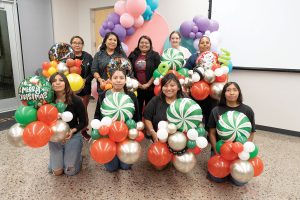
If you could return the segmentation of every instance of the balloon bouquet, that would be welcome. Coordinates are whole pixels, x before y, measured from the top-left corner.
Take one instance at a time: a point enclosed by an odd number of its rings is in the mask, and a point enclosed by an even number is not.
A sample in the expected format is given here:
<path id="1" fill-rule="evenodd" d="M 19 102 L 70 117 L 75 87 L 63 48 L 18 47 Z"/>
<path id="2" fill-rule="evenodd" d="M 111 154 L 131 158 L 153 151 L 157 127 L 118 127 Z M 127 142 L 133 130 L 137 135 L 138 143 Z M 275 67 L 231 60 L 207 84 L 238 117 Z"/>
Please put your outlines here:
<path id="1" fill-rule="evenodd" d="M 245 114 L 235 111 L 229 111 L 221 115 L 217 123 L 217 133 L 219 140 L 216 144 L 216 149 L 218 153 L 209 159 L 208 164 L 208 170 L 210 174 L 218 178 L 224 178 L 230 174 L 234 179 L 240 183 L 245 183 L 249 182 L 252 178 L 260 175 L 263 171 L 264 166 L 262 160 L 257 156 L 258 152 L 258 147 L 254 143 L 247 140 L 250 135 L 251 129 L 251 124 L 248 118 Z"/>
<path id="2" fill-rule="evenodd" d="M 141 157 L 142 153 L 141 145 L 139 144 L 144 138 L 144 133 L 141 131 L 145 128 L 143 122 L 136 122 L 132 119 L 135 109 L 134 104 L 132 100 L 128 95 L 123 93 L 116 92 L 114 93 L 107 94 L 102 103 L 101 108 L 101 112 L 104 117 L 100 120 L 94 118 L 91 122 L 92 131 L 91 136 L 94 141 L 92 143 L 90 149 L 90 153 L 92 158 L 97 162 L 103 164 L 109 163 L 113 158 L 117 155 L 119 159 L 123 162 L 127 164 L 133 164 Z"/>
<path id="3" fill-rule="evenodd" d="M 66 107 L 64 103 L 60 102 L 56 104 L 52 104 L 54 93 L 51 85 L 43 76 L 32 76 L 23 80 L 20 84 L 18 90 L 19 97 L 23 105 L 18 108 L 15 113 L 15 118 L 17 122 L 8 130 L 7 137 L 9 143 L 16 147 L 20 147 L 27 146 L 35 148 L 45 146 L 49 141 L 60 142 L 64 139 L 67 133 L 70 129 L 68 124 L 66 123 L 72 120 L 73 115 L 69 112 L 64 112 Z M 59 119 L 60 116 L 63 119 Z"/>
<path id="4" fill-rule="evenodd" d="M 73 50 L 71 46 L 69 44 L 63 43 L 55 43 L 50 49 L 48 53 L 50 62 L 44 62 L 42 65 L 42 73 L 44 77 L 48 78 L 53 74 L 57 72 L 60 72 L 65 74 L 66 75 L 71 87 L 72 91 L 76 93 L 81 91 L 81 90 L 84 86 L 84 81 L 80 75 L 81 73 L 81 69 L 82 61 L 78 59 L 74 59 L 75 55 Z"/>
<path id="5" fill-rule="evenodd" d="M 196 159 L 195 155 L 198 155 L 202 149 L 206 147 L 208 143 L 205 130 L 201 125 L 202 115 L 202 111 L 200 107 L 196 102 L 191 99 L 187 98 L 181 98 L 176 100 L 171 104 L 167 110 L 167 116 L 168 122 L 164 121 L 160 121 L 158 125 L 157 138 L 158 136 L 159 142 L 154 143 L 149 147 L 148 154 L 148 159 L 150 163 L 157 167 L 162 167 L 168 164 L 171 160 L 175 168 L 179 171 L 183 173 L 187 173 L 195 167 L 196 163 Z"/>

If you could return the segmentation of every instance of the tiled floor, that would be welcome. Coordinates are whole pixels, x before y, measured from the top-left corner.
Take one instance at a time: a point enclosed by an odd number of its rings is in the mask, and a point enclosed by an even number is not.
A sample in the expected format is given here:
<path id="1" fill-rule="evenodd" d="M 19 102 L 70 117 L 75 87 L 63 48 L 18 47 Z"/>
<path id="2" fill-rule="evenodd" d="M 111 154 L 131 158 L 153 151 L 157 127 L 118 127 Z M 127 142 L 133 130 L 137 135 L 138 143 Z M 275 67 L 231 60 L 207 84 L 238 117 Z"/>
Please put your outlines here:
<path id="1" fill-rule="evenodd" d="M 130 171 L 120 171 L 113 173 L 106 172 L 103 166 L 95 162 L 86 154 L 83 165 L 83 169 L 78 175 L 71 177 L 63 176 L 59 177 L 55 177 L 47 172 L 47 166 L 49 155 L 47 146 L 39 149 L 33 149 L 28 147 L 20 148 L 16 148 L 8 144 L 4 130 L 0 134 L 0 145 L 1 159 L 0 166 L 0 199 L 115 199 L 232 199 L 300 199 L 300 137 L 287 136 L 263 131 L 257 131 L 255 138 L 255 142 L 258 146 L 260 151 L 259 155 L 265 163 L 265 170 L 261 176 L 252 179 L 247 185 L 240 187 L 233 186 L 229 183 L 216 184 L 206 179 L 207 162 L 209 157 L 209 146 L 198 156 L 198 162 L 195 168 L 189 174 L 183 174 L 177 171 L 171 166 L 162 171 L 155 171 L 146 159 L 146 150 L 149 145 L 149 141 L 144 141 L 142 144 L 144 150 L 142 159 L 137 162 Z M 94 110 L 95 105 L 92 102 L 89 108 L 91 115 Z M 87 153 L 87 144 L 84 152 Z"/>

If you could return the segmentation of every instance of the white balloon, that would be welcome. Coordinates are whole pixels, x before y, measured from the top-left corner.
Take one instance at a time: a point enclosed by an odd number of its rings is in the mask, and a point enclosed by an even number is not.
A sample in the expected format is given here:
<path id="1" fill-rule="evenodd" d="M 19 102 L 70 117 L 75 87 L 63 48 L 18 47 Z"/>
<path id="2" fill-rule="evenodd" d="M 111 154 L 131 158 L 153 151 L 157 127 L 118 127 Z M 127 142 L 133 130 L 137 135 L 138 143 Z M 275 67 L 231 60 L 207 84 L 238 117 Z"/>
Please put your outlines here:
<path id="1" fill-rule="evenodd" d="M 106 116 L 102 118 L 101 123 L 102 125 L 109 126 L 112 124 L 112 119 L 110 117 Z"/>
<path id="2" fill-rule="evenodd" d="M 199 39 L 195 39 L 193 43 L 193 48 L 194 46 L 195 50 L 199 50 L 198 46 L 199 42 L 200 39 L 198 38 Z"/>
<path id="3" fill-rule="evenodd" d="M 187 131 L 187 135 L 188 139 L 192 140 L 196 140 L 198 137 L 198 131 L 197 133 L 196 129 L 190 129 Z"/>
<path id="4" fill-rule="evenodd" d="M 180 84 L 182 85 L 186 82 L 185 81 L 184 79 L 179 79 Z"/>
<path id="5" fill-rule="evenodd" d="M 223 70 L 221 68 L 217 68 L 214 72 L 217 77 L 218 75 L 218 77 L 223 75 Z"/>
<path id="6" fill-rule="evenodd" d="M 134 79 L 132 79 L 132 87 L 135 89 L 139 88 L 138 87 L 138 81 Z"/>
<path id="7" fill-rule="evenodd" d="M 229 68 L 226 66 L 222 67 L 221 68 L 223 72 L 223 74 L 228 74 L 229 72 Z"/>
<path id="8" fill-rule="evenodd" d="M 201 72 L 202 75 L 204 72 L 204 68 L 202 67 L 198 67 L 197 69 L 200 73 Z"/>
<path id="9" fill-rule="evenodd" d="M 100 120 L 96 119 L 93 119 L 90 124 L 93 129 L 99 129 L 100 128 L 102 124 L 101 124 Z"/>
<path id="10" fill-rule="evenodd" d="M 73 118 L 73 115 L 70 111 L 66 111 L 62 113 L 61 118 L 62 120 L 66 122 L 70 122 Z"/>
<path id="11" fill-rule="evenodd" d="M 188 75 L 191 76 L 192 76 L 193 72 L 193 70 L 188 70 Z"/>
<path id="12" fill-rule="evenodd" d="M 158 126 L 158 130 L 161 129 L 167 129 L 168 125 L 168 122 L 166 121 L 161 121 L 159 122 L 157 128 Z"/>
<path id="13" fill-rule="evenodd" d="M 192 74 L 192 82 L 196 82 L 200 81 L 200 75 L 199 74 L 195 72 L 195 73 Z"/>
<path id="14" fill-rule="evenodd" d="M 132 81 L 131 83 L 131 79 L 130 81 L 126 82 L 126 87 L 128 88 L 132 88 L 133 86 Z"/>
<path id="15" fill-rule="evenodd" d="M 204 35 L 209 36 L 210 36 L 211 32 L 208 30 L 206 30 L 204 34 Z"/>
<path id="16" fill-rule="evenodd" d="M 157 136 L 160 141 L 162 142 L 166 142 L 168 137 L 168 133 L 167 129 L 162 128 L 164 129 L 159 129 L 157 132 Z"/>
<path id="17" fill-rule="evenodd" d="M 153 83 L 155 84 L 153 85 L 159 85 L 160 83 L 159 78 L 156 78 Z"/>
<path id="18" fill-rule="evenodd" d="M 172 123 L 169 123 L 167 127 L 168 132 L 169 134 L 173 134 L 176 133 L 177 129 L 176 125 Z"/>
<path id="19" fill-rule="evenodd" d="M 249 153 L 254 151 L 255 150 L 255 146 L 253 142 L 249 141 L 248 141 L 243 144 L 244 148 L 244 151 Z"/>
<path id="20" fill-rule="evenodd" d="M 196 143 L 198 147 L 202 149 L 206 147 L 208 144 L 208 142 L 206 138 L 204 137 L 199 137 L 196 139 Z"/>
<path id="21" fill-rule="evenodd" d="M 250 154 L 248 152 L 244 151 L 242 151 L 242 152 L 238 154 L 238 158 L 239 156 L 240 160 L 244 160 L 245 161 L 249 159 L 250 158 Z"/>

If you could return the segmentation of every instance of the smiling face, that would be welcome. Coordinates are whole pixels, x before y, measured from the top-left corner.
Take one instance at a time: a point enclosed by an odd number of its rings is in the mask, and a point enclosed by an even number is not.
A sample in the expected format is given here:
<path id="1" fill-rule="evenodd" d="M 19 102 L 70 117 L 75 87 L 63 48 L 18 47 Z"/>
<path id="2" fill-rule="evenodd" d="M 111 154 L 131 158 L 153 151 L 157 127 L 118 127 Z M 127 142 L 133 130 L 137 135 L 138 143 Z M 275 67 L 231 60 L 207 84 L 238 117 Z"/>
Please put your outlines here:
<path id="1" fill-rule="evenodd" d="M 206 51 L 210 51 L 211 47 L 211 43 L 209 38 L 207 37 L 202 37 L 200 41 L 199 42 L 198 49 L 199 47 L 200 53 L 202 53 Z"/>
<path id="2" fill-rule="evenodd" d="M 170 36 L 170 41 L 172 48 L 178 48 L 180 45 L 181 39 L 179 35 L 175 32 Z"/>
<path id="3" fill-rule="evenodd" d="M 111 77 L 111 80 L 114 91 L 119 92 L 123 91 L 124 90 L 124 86 L 126 82 L 126 78 L 124 73 L 121 71 L 118 70 L 114 72 Z"/>
<path id="4" fill-rule="evenodd" d="M 142 38 L 139 43 L 139 48 L 142 53 L 147 53 L 150 49 L 150 41 L 148 39 L 144 38 Z"/>
<path id="5" fill-rule="evenodd" d="M 166 98 L 171 99 L 173 99 L 177 97 L 177 92 L 180 90 L 177 84 L 174 80 L 172 80 L 168 81 L 162 88 L 162 91 Z"/>
<path id="6" fill-rule="evenodd" d="M 111 34 L 112 35 L 109 35 L 105 43 L 107 48 L 110 50 L 115 50 L 117 46 L 117 39 L 115 35 Z"/>
<path id="7" fill-rule="evenodd" d="M 231 103 L 237 103 L 237 100 L 239 96 L 239 91 L 234 84 L 229 85 L 226 89 L 225 94 L 226 102 Z"/>
<path id="8" fill-rule="evenodd" d="M 71 45 L 73 49 L 76 53 L 81 52 L 82 52 L 83 46 L 83 41 L 79 38 L 74 38 L 71 43 Z"/>
<path id="9" fill-rule="evenodd" d="M 65 89 L 65 84 L 64 80 L 60 75 L 56 75 L 53 80 L 52 85 L 52 89 L 53 87 L 54 92 L 63 92 Z"/>

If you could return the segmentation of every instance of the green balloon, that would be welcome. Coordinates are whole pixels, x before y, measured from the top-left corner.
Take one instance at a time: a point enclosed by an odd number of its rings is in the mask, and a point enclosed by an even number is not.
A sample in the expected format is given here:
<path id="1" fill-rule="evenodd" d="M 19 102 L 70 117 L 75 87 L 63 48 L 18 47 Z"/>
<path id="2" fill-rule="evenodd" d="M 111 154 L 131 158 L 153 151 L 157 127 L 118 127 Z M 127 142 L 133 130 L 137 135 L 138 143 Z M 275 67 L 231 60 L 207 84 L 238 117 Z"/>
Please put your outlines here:
<path id="1" fill-rule="evenodd" d="M 187 147 L 190 149 L 194 148 L 195 146 L 196 148 L 196 141 L 194 140 L 188 140 L 187 143 Z"/>
<path id="2" fill-rule="evenodd" d="M 170 67 L 169 66 L 167 62 L 161 62 L 158 67 L 157 69 L 160 74 L 165 75 L 166 75 L 166 74 L 168 71 Z"/>
<path id="3" fill-rule="evenodd" d="M 253 152 L 250 152 L 250 159 L 255 158 L 258 154 L 258 148 L 255 144 L 255 148 Z"/>
<path id="4" fill-rule="evenodd" d="M 22 125 L 20 126 L 25 126 L 30 123 L 37 120 L 37 110 L 31 106 L 21 106 L 16 110 L 15 114 L 15 118 L 18 123 Z"/>
<path id="5" fill-rule="evenodd" d="M 180 68 L 178 71 L 178 73 L 186 77 L 188 77 L 189 76 L 188 71 L 190 71 L 186 68 Z"/>
<path id="6" fill-rule="evenodd" d="M 34 107 L 35 108 L 39 107 L 38 106 L 38 101 L 33 100 L 29 100 L 28 102 L 27 100 L 27 105 L 30 106 Z"/>
<path id="7" fill-rule="evenodd" d="M 67 105 L 62 102 L 58 102 L 55 106 L 56 106 L 59 112 L 59 113 L 63 113 L 65 110 L 67 106 Z"/>
<path id="8" fill-rule="evenodd" d="M 243 136 L 239 136 L 241 137 L 236 137 L 235 142 L 239 142 L 243 144 L 248 141 L 247 137 Z"/>
<path id="9" fill-rule="evenodd" d="M 136 127 L 136 123 L 133 119 L 129 119 L 126 121 L 126 125 L 127 125 L 129 129 L 135 129 Z"/>
<path id="10" fill-rule="evenodd" d="M 216 150 L 220 155 L 220 151 L 221 147 L 224 143 L 224 141 L 223 140 L 219 140 L 216 144 Z"/>
<path id="11" fill-rule="evenodd" d="M 98 131 L 97 129 L 92 129 L 91 136 L 91 137 L 93 140 L 97 140 L 97 139 L 101 138 L 101 136 Z"/>
<path id="12" fill-rule="evenodd" d="M 162 74 L 157 70 L 159 69 L 155 69 L 155 72 L 154 70 L 153 75 L 154 79 L 157 78 L 159 78 Z"/>
<path id="13" fill-rule="evenodd" d="M 202 127 L 198 127 L 196 128 L 195 128 L 198 133 L 198 137 L 202 137 L 200 136 L 206 137 L 206 130 Z"/>

